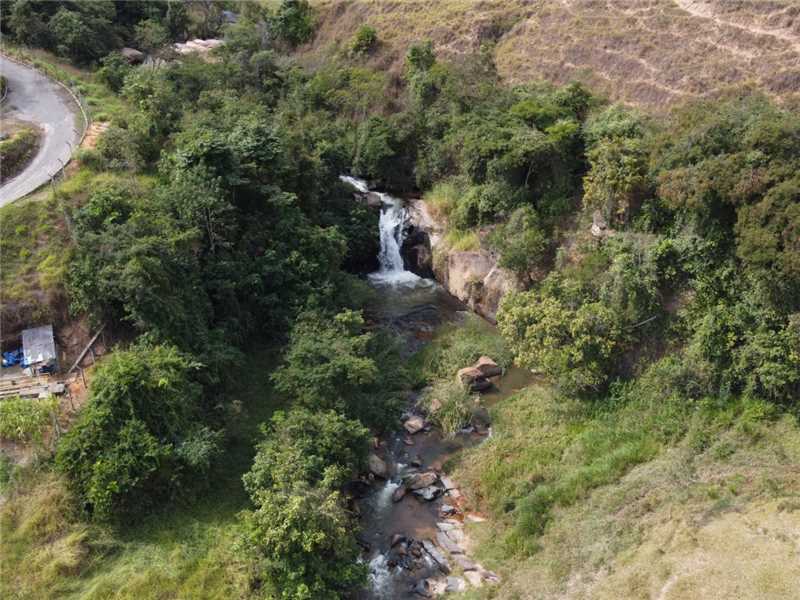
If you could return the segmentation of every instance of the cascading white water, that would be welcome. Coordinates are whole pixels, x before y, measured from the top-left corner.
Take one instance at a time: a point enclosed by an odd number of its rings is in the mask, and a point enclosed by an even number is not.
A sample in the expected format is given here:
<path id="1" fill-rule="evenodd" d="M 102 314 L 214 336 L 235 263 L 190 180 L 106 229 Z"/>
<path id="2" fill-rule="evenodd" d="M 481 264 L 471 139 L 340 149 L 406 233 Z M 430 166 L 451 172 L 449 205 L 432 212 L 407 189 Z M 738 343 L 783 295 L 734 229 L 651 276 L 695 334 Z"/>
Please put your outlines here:
<path id="1" fill-rule="evenodd" d="M 380 245 L 379 262 L 379 270 L 368 276 L 373 283 L 382 284 L 414 286 L 423 284 L 430 285 L 428 281 L 409 271 L 405 270 L 401 252 L 402 245 L 405 237 L 405 228 L 407 217 L 407 212 L 401 200 L 388 194 L 376 192 L 381 201 L 381 212 L 379 220 Z M 351 176 L 341 175 L 340 179 L 362 193 L 367 193 L 369 189 L 366 181 Z"/>

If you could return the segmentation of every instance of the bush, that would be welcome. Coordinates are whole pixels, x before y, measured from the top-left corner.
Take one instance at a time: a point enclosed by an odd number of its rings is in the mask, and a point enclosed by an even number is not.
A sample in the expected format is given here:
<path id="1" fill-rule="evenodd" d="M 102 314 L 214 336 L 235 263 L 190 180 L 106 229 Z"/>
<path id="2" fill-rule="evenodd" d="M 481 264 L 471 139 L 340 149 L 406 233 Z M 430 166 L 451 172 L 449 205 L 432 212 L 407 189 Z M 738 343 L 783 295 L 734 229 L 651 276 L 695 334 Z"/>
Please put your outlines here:
<path id="1" fill-rule="evenodd" d="M 255 502 L 262 490 L 287 488 L 300 481 L 313 486 L 323 484 L 334 490 L 365 465 L 370 433 L 357 421 L 348 419 L 332 411 L 312 412 L 304 408 L 295 408 L 288 412 L 277 412 L 272 418 L 268 426 L 262 426 L 263 440 L 257 445 L 257 452 L 250 471 L 243 476 L 245 488 Z"/>
<path id="2" fill-rule="evenodd" d="M 282 0 L 281 4 L 272 20 L 272 27 L 277 36 L 293 47 L 308 41 L 312 36 L 314 31 L 314 19 L 313 10 L 307 0 Z"/>
<path id="3" fill-rule="evenodd" d="M 102 59 L 100 62 L 102 66 L 97 70 L 96 75 L 98 79 L 116 93 L 120 92 L 124 85 L 125 77 L 130 73 L 133 68 L 124 56 L 119 52 L 112 52 Z"/>
<path id="4" fill-rule="evenodd" d="M 220 437 L 200 425 L 200 388 L 190 374 L 200 366 L 173 347 L 140 342 L 125 351 L 118 350 L 97 366 L 89 394 L 88 404 L 75 424 L 61 440 L 57 450 L 56 465 L 67 476 L 85 508 L 95 519 L 106 520 L 145 512 L 158 501 L 176 498 L 180 491 L 207 470 L 211 458 L 219 450 Z M 198 456 L 198 441 L 202 450 Z"/>
<path id="5" fill-rule="evenodd" d="M 276 596 L 289 599 L 339 598 L 365 581 L 366 569 L 358 560 L 360 552 L 352 534 L 355 524 L 336 490 L 353 476 L 366 462 L 369 433 L 358 421 L 349 420 L 332 411 L 314 412 L 301 408 L 275 414 L 268 427 L 262 427 L 263 436 L 251 469 L 242 479 L 256 509 L 242 514 L 242 544 L 245 554 L 252 562 L 256 579 L 266 582 Z"/>
<path id="6" fill-rule="evenodd" d="M 278 390 L 311 410 L 335 410 L 371 426 L 382 426 L 394 421 L 399 403 L 399 394 L 404 378 L 398 367 L 399 362 L 396 350 L 386 339 L 364 330 L 364 320 L 360 313 L 347 310 L 332 317 L 318 313 L 307 313 L 300 316 L 293 327 L 283 365 L 271 376 Z"/>
<path id="7" fill-rule="evenodd" d="M 348 597 L 366 581 L 366 564 L 359 562 L 360 550 L 352 533 L 355 526 L 354 520 L 345 509 L 340 494 L 325 487 L 309 487 L 303 483 L 293 487 L 258 492 L 256 510 L 243 513 L 243 533 L 241 545 L 245 555 L 252 558 L 255 578 L 261 585 L 266 585 L 266 597 L 290 600 L 312 600 L 318 598 L 340 599 Z"/>
<path id="8" fill-rule="evenodd" d="M 602 390 L 614 365 L 612 359 L 622 339 L 622 332 L 615 314 L 600 302 L 586 303 L 573 310 L 551 296 L 535 291 L 520 293 L 512 293 L 505 297 L 498 315 L 498 327 L 508 342 L 519 365 L 534 370 L 539 370 L 555 379 L 560 389 L 566 394 L 577 394 Z"/>
<path id="9" fill-rule="evenodd" d="M 373 51 L 377 44 L 378 40 L 376 30 L 372 27 L 368 25 L 362 25 L 351 40 L 350 49 L 351 53 L 355 55 L 360 55 L 367 54 Z"/>
<path id="10" fill-rule="evenodd" d="M 537 213 L 532 207 L 524 206 L 514 211 L 506 224 L 498 225 L 490 236 L 489 241 L 492 247 L 500 253 L 499 264 L 503 267 L 509 269 L 522 277 L 529 278 L 531 271 L 537 267 L 541 267 L 543 258 L 548 245 L 548 238 L 544 231 Z"/>

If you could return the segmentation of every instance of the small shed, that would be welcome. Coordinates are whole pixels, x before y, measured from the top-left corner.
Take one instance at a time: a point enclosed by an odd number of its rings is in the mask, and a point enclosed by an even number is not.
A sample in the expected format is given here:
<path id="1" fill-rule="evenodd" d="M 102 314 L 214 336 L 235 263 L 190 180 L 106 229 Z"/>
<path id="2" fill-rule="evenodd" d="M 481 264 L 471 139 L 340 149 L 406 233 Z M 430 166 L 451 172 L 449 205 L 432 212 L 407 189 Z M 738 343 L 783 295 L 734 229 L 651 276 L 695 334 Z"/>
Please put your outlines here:
<path id="1" fill-rule="evenodd" d="M 22 335 L 23 366 L 31 368 L 35 373 L 50 372 L 54 371 L 57 363 L 57 356 L 56 347 L 52 324 L 23 330 Z"/>

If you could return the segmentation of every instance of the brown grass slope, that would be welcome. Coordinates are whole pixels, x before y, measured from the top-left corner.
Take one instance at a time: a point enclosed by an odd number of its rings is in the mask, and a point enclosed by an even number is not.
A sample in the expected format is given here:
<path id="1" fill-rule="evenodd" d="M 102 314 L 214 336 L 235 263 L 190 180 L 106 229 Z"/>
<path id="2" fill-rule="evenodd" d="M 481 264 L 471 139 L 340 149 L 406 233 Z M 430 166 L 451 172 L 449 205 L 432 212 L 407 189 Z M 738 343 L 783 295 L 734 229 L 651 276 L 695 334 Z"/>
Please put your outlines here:
<path id="1" fill-rule="evenodd" d="M 794 101 L 800 99 L 800 3 L 787 0 L 315 0 L 320 20 L 316 39 L 300 53 L 309 62 L 320 55 L 345 49 L 357 29 L 366 23 L 376 28 L 381 44 L 371 61 L 376 65 L 399 73 L 407 47 L 418 40 L 431 39 L 438 53 L 446 57 L 479 49 L 482 43 L 496 42 L 495 59 L 502 77 L 516 83 L 544 79 L 559 83 L 578 79 L 612 98 L 657 110 L 687 98 L 716 94 L 732 86 L 752 85 L 777 98 Z"/>

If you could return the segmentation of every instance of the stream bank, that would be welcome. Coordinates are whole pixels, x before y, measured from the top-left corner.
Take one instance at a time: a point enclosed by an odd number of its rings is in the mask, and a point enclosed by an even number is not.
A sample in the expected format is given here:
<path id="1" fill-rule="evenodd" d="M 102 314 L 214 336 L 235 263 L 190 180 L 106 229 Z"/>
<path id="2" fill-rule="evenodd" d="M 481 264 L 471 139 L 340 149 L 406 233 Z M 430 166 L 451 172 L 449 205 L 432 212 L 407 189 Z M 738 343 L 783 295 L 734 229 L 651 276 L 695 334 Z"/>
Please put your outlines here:
<path id="1" fill-rule="evenodd" d="M 420 393 L 411 394 L 397 430 L 386 434 L 376 444 L 370 457 L 371 483 L 353 507 L 360 514 L 361 530 L 360 540 L 369 569 L 369 585 L 358 597 L 365 599 L 396 599 L 430 597 L 447 592 L 458 592 L 496 582 L 499 578 L 469 557 L 471 545 L 464 528 L 465 523 L 483 523 L 485 517 L 465 511 L 462 494 L 456 483 L 444 473 L 445 464 L 465 449 L 479 444 L 492 434 L 486 406 L 506 397 L 530 381 L 531 375 L 527 371 L 511 368 L 505 373 L 492 377 L 478 403 L 480 415 L 451 437 L 445 436 L 428 421 L 418 406 Z M 449 323 L 456 326 L 469 316 L 467 305 L 432 278 L 406 270 L 402 252 L 409 232 L 420 231 L 410 224 L 407 204 L 387 194 L 371 191 L 363 180 L 342 176 L 343 180 L 354 187 L 363 198 L 381 209 L 379 270 L 368 275 L 368 280 L 378 292 L 378 300 L 370 309 L 373 319 L 402 338 L 406 356 L 416 352 L 433 338 L 437 329 Z"/>

